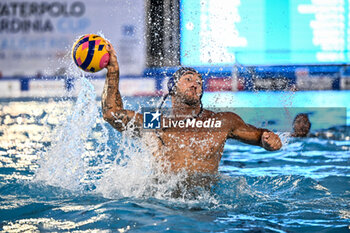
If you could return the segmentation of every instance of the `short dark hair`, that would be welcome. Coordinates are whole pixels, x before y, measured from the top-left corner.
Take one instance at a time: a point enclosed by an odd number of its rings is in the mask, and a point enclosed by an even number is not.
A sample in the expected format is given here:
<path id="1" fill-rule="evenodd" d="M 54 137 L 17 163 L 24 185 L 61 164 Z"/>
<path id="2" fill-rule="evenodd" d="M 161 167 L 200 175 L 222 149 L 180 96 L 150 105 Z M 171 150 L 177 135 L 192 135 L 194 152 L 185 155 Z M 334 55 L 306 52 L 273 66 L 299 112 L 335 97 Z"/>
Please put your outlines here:
<path id="1" fill-rule="evenodd" d="M 293 123 L 293 127 L 294 131 L 295 131 L 295 128 L 296 124 L 303 129 L 305 129 L 301 132 L 295 132 L 296 133 L 300 136 L 306 136 L 308 132 L 309 132 L 311 127 L 311 123 L 308 117 L 308 114 L 303 113 L 299 113 L 294 119 Z"/>

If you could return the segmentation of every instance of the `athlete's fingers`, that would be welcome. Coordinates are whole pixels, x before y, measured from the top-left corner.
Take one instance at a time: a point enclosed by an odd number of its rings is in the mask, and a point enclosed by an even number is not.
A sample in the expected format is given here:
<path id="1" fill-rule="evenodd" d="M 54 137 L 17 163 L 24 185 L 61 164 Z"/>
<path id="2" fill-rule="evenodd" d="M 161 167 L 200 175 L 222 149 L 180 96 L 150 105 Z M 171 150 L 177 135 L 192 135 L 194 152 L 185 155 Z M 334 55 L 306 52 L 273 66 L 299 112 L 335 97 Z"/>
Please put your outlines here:
<path id="1" fill-rule="evenodd" d="M 279 139 L 278 135 L 274 134 L 274 135 L 271 145 L 272 143 L 272 145 L 276 150 L 281 148 L 282 146 L 282 144 L 280 138 Z"/>
<path id="2" fill-rule="evenodd" d="M 270 137 L 269 132 L 263 132 L 262 136 L 264 140 L 266 140 Z"/>
<path id="3" fill-rule="evenodd" d="M 106 39 L 107 44 L 106 42 L 106 49 L 110 54 L 111 56 L 111 54 L 115 55 L 116 53 L 116 52 L 111 42 L 107 40 Z"/>
<path id="4" fill-rule="evenodd" d="M 115 50 L 112 44 L 110 43 L 108 43 L 106 47 L 106 50 L 111 54 L 116 54 Z"/>
<path id="5" fill-rule="evenodd" d="M 107 44 L 106 45 L 106 49 L 110 56 L 109 58 L 109 62 L 107 66 L 107 69 L 112 69 L 110 68 L 118 66 L 117 56 L 112 44 L 107 40 L 106 39 Z"/>
<path id="6" fill-rule="evenodd" d="M 277 150 L 281 148 L 282 144 L 280 140 L 279 136 L 272 132 L 264 132 L 262 136 L 263 143 L 271 149 L 273 150 Z"/>
<path id="7" fill-rule="evenodd" d="M 277 149 L 278 147 L 278 140 L 276 139 L 274 140 L 273 141 L 271 144 L 274 149 Z"/>

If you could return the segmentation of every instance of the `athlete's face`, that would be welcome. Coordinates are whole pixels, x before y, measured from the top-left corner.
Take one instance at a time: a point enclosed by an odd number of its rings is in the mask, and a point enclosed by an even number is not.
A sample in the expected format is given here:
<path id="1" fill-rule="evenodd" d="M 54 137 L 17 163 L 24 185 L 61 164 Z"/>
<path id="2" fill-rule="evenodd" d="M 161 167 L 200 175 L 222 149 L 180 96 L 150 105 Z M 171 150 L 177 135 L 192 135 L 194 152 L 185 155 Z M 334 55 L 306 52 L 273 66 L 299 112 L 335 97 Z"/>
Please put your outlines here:
<path id="1" fill-rule="evenodd" d="M 202 91 L 202 80 L 199 74 L 189 71 L 188 71 L 180 77 L 180 78 L 176 85 L 176 96 L 180 97 L 183 101 L 185 103 L 188 105 L 195 105 L 199 103 L 200 103 L 201 99 Z"/>

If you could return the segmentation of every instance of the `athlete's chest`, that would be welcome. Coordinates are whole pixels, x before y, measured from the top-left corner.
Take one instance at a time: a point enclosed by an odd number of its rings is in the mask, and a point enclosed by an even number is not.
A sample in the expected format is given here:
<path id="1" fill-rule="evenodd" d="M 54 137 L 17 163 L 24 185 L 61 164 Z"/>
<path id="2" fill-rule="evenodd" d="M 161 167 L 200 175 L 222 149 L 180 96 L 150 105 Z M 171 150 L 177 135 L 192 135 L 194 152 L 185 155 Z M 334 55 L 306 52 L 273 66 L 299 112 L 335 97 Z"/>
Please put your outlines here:
<path id="1" fill-rule="evenodd" d="M 185 154 L 193 156 L 206 157 L 213 155 L 221 151 L 226 140 L 226 135 L 221 132 L 167 132 L 159 134 L 163 142 L 166 149 L 170 154 L 174 153 L 179 154 L 177 153 Z"/>

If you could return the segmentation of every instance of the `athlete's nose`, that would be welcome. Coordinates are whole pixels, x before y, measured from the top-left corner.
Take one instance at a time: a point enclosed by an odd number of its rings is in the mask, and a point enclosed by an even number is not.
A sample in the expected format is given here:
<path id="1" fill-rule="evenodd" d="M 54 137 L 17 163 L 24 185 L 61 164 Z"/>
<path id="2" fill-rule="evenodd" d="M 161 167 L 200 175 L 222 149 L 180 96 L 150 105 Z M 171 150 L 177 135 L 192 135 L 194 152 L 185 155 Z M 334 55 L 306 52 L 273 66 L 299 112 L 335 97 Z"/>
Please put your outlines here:
<path id="1" fill-rule="evenodd" d="M 200 84 L 196 81 L 192 81 L 191 87 L 199 88 Z"/>
<path id="2" fill-rule="evenodd" d="M 200 86 L 196 83 L 192 83 L 190 87 L 190 88 L 195 90 L 196 91 L 199 87 Z"/>

